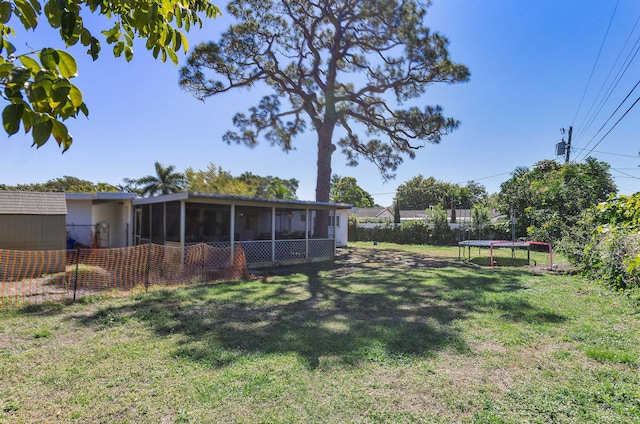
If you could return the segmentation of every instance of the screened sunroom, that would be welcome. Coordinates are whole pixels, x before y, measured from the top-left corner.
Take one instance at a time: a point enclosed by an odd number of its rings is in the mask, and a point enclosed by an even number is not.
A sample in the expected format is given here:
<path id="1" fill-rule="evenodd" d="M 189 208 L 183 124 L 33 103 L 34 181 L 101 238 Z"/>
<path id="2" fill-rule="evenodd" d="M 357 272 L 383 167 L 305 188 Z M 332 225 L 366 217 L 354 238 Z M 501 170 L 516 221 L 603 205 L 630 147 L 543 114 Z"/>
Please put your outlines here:
<path id="1" fill-rule="evenodd" d="M 277 263 L 291 263 L 334 258 L 336 245 L 346 245 L 347 212 L 351 205 L 345 204 L 273 199 L 260 199 L 236 196 L 202 194 L 185 192 L 134 200 L 134 244 L 152 243 L 179 246 L 203 243 L 216 247 L 234 247 L 241 244 L 250 267 Z"/>

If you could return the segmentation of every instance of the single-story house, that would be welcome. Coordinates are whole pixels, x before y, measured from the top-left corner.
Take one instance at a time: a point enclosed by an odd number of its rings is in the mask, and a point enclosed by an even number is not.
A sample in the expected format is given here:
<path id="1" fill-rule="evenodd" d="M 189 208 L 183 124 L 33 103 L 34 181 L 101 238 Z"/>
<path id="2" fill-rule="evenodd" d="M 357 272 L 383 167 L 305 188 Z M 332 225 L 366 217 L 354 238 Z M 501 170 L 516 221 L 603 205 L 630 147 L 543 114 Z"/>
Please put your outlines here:
<path id="1" fill-rule="evenodd" d="M 260 199 L 247 197 L 183 192 L 147 198 L 137 198 L 133 193 L 48 193 L 0 191 L 0 249 L 55 250 L 79 246 L 109 248 L 118 248 L 147 243 L 181 246 L 200 243 L 206 243 L 213 246 L 233 248 L 241 243 L 249 265 L 256 266 L 261 264 L 282 263 L 333 258 L 336 247 L 346 246 L 348 237 L 348 211 L 352 205 L 294 200 Z"/>
<path id="2" fill-rule="evenodd" d="M 133 244 L 153 243 L 180 246 L 203 243 L 218 247 L 235 247 L 241 243 L 249 265 L 254 266 L 273 263 L 290 263 L 309 260 L 322 260 L 335 256 L 335 248 L 347 244 L 349 204 L 342 204 L 293 200 L 265 199 L 237 196 L 182 192 L 133 200 L 134 216 Z"/>
<path id="3" fill-rule="evenodd" d="M 66 237 L 65 220 L 67 212 L 64 193 L 51 193 L 12 191 L 0 191 L 0 249 L 13 250 L 27 250 L 34 251 L 66 249 Z"/>

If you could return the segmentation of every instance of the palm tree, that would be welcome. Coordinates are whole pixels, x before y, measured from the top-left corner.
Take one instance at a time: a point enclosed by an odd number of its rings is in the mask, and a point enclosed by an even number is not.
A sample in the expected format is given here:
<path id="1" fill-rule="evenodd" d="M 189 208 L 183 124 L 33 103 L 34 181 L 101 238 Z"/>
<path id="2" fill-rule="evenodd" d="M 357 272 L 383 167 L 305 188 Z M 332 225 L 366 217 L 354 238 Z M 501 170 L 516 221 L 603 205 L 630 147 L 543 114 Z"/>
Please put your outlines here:
<path id="1" fill-rule="evenodd" d="M 178 172 L 174 172 L 175 166 L 171 165 L 164 167 L 160 163 L 156 161 L 155 166 L 156 175 L 148 175 L 134 181 L 136 184 L 142 186 L 139 190 L 140 195 L 145 196 L 153 196 L 157 194 L 168 194 L 183 191 L 185 187 L 186 181 L 184 174 Z"/>
<path id="2" fill-rule="evenodd" d="M 269 197 L 277 199 L 295 200 L 296 198 L 286 186 L 280 181 L 276 180 L 272 180 L 269 185 L 268 192 Z"/>
<path id="3" fill-rule="evenodd" d="M 530 171 L 530 170 L 528 167 L 524 166 L 517 166 L 511 174 L 511 175 L 517 179 L 522 177 Z"/>
<path id="4" fill-rule="evenodd" d="M 489 209 L 478 205 L 474 205 L 472 212 L 472 219 L 473 225 L 478 232 L 478 240 L 480 240 L 483 228 L 491 222 L 490 213 Z"/>

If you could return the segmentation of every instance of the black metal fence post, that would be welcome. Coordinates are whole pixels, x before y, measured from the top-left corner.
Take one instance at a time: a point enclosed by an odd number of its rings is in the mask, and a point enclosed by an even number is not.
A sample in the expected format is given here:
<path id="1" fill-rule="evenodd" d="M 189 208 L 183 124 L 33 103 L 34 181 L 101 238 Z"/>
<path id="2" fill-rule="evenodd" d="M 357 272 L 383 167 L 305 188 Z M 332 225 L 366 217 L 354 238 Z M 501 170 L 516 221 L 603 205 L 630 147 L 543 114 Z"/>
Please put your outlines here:
<path id="1" fill-rule="evenodd" d="M 151 241 L 148 245 L 148 249 L 147 262 L 146 271 L 145 288 L 145 292 L 149 293 L 148 292 L 149 287 L 150 283 L 151 260 L 151 258 L 152 244 Z"/>
<path id="2" fill-rule="evenodd" d="M 79 271 L 79 264 L 80 248 L 76 248 L 75 263 L 74 282 L 74 286 L 73 299 L 75 303 L 77 292 L 78 277 Z"/>
<path id="3" fill-rule="evenodd" d="M 205 262 L 205 248 L 206 244 L 204 243 L 202 243 L 201 256 L 201 281 L 199 282 L 203 283 L 204 282 Z"/>

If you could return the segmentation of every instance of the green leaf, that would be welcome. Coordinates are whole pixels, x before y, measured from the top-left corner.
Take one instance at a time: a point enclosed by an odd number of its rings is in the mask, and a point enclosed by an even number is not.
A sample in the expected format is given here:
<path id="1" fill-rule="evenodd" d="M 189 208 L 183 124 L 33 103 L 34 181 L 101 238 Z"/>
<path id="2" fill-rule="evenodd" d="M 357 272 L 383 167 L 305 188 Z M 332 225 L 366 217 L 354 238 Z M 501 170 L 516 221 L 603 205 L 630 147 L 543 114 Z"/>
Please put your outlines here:
<path id="1" fill-rule="evenodd" d="M 12 43 L 11 43 L 6 39 L 2 39 L 2 41 L 0 45 L 0 52 L 1 52 L 6 49 L 7 56 L 9 56 L 13 54 L 16 50 Z"/>
<path id="2" fill-rule="evenodd" d="M 120 57 L 124 49 L 124 41 L 120 41 L 115 44 L 113 49 L 113 53 L 115 57 Z"/>
<path id="3" fill-rule="evenodd" d="M 74 12 L 63 11 L 61 17 L 61 34 L 64 40 L 70 39 L 73 35 L 77 22 L 77 16 Z"/>
<path id="4" fill-rule="evenodd" d="M 71 102 L 75 108 L 79 108 L 83 104 L 82 95 L 81 91 L 75 86 L 73 84 L 70 88 L 69 94 L 68 95 Z"/>
<path id="5" fill-rule="evenodd" d="M 20 56 L 19 59 L 22 64 L 26 67 L 30 69 L 32 74 L 34 75 L 38 73 L 41 69 L 41 67 L 39 63 L 34 59 L 28 56 Z"/>
<path id="6" fill-rule="evenodd" d="M 53 86 L 50 96 L 50 103 L 53 108 L 57 107 L 61 103 L 63 104 L 67 102 L 69 93 L 71 89 L 71 85 L 68 80 L 64 79 L 59 79 Z"/>
<path id="7" fill-rule="evenodd" d="M 57 68 L 57 64 L 59 63 L 60 57 L 56 49 L 48 48 L 44 48 L 40 53 L 40 60 L 44 68 L 51 71 L 55 71 Z"/>
<path id="8" fill-rule="evenodd" d="M 57 0 L 48 0 L 44 7 L 44 13 L 51 27 L 56 29 L 61 27 L 61 10 L 58 6 Z"/>
<path id="9" fill-rule="evenodd" d="M 33 8 L 32 5 L 23 0 L 14 0 L 15 6 L 17 8 L 20 19 L 25 29 L 34 29 L 37 25 L 37 16 L 36 12 Z"/>
<path id="10" fill-rule="evenodd" d="M 125 57 L 125 58 L 128 63 L 133 57 L 133 49 L 129 46 L 125 46 L 125 51 L 124 49 Z"/>
<path id="11" fill-rule="evenodd" d="M 5 1 L 4 1 L 0 3 L 0 23 L 5 24 L 9 21 L 12 15 L 12 8 L 10 3 Z"/>
<path id="12" fill-rule="evenodd" d="M 62 123 L 56 120 L 53 120 L 52 133 L 59 146 L 65 146 L 65 152 L 72 142 L 72 138 L 68 131 L 67 127 Z"/>
<path id="13" fill-rule="evenodd" d="M 8 79 L 10 83 L 20 84 L 24 84 L 31 76 L 31 70 L 25 67 L 18 66 L 14 66 L 11 70 Z"/>
<path id="14" fill-rule="evenodd" d="M 101 48 L 100 46 L 100 42 L 95 37 L 91 37 L 90 48 L 87 52 L 87 53 L 91 55 L 91 56 L 94 61 L 97 60 Z"/>
<path id="15" fill-rule="evenodd" d="M 64 153 L 70 148 L 73 141 L 73 138 L 71 134 L 69 133 L 67 133 L 67 137 L 66 141 L 63 142 L 62 145 L 63 148 L 62 153 Z"/>
<path id="16" fill-rule="evenodd" d="M 80 41 L 83 46 L 87 46 L 90 45 L 91 41 L 91 33 L 85 28 L 84 27 L 81 31 Z"/>
<path id="17" fill-rule="evenodd" d="M 181 40 L 181 45 L 182 43 L 184 53 L 187 53 L 189 45 L 187 37 L 181 32 L 179 32 L 179 33 Z"/>
<path id="18" fill-rule="evenodd" d="M 32 126 L 32 122 L 33 116 L 34 114 L 32 110 L 27 107 L 25 107 L 23 112 L 22 115 L 22 120 L 25 132 L 26 133 L 27 133 L 31 130 Z"/>
<path id="19" fill-rule="evenodd" d="M 39 15 L 41 12 L 41 7 L 40 0 L 29 0 L 29 1 L 35 12 L 35 13 Z"/>
<path id="20" fill-rule="evenodd" d="M 46 143 L 46 141 L 50 138 L 53 126 L 52 118 L 47 114 L 39 113 L 34 116 L 33 122 L 33 132 L 32 132 L 34 144 L 39 147 Z"/>
<path id="21" fill-rule="evenodd" d="M 178 65 L 178 58 L 176 54 L 172 49 L 168 48 L 166 50 L 170 58 L 174 64 L 174 65 Z"/>
<path id="22" fill-rule="evenodd" d="M 76 45 L 80 39 L 82 35 L 82 29 L 81 27 L 82 23 L 81 19 L 78 19 L 78 21 L 74 27 L 73 31 L 66 40 L 66 45 L 67 47 Z"/>
<path id="23" fill-rule="evenodd" d="M 68 119 L 68 118 L 77 116 L 77 110 L 75 106 L 70 101 L 66 101 L 58 105 L 59 106 L 54 112 L 54 116 L 61 118 L 64 120 Z"/>
<path id="24" fill-rule="evenodd" d="M 82 103 L 77 109 L 82 112 L 85 116 L 86 117 L 90 116 L 89 115 L 89 111 L 85 103 Z"/>
<path id="25" fill-rule="evenodd" d="M 5 78 L 9 76 L 12 70 L 15 66 L 12 62 L 7 62 L 0 64 L 0 78 Z"/>
<path id="26" fill-rule="evenodd" d="M 73 56 L 66 52 L 59 49 L 57 52 L 59 56 L 59 67 L 61 75 L 67 78 L 72 78 L 77 76 L 77 65 L 75 60 Z"/>
<path id="27" fill-rule="evenodd" d="M 21 104 L 10 104 L 4 108 L 2 115 L 3 121 L 3 126 L 8 135 L 10 136 L 14 134 L 19 130 L 20 126 L 20 120 L 22 116 L 25 107 Z"/>

